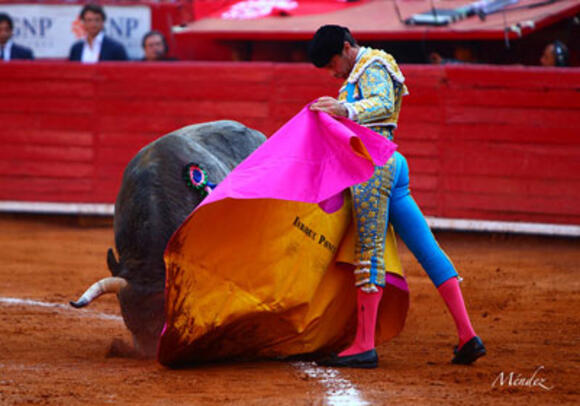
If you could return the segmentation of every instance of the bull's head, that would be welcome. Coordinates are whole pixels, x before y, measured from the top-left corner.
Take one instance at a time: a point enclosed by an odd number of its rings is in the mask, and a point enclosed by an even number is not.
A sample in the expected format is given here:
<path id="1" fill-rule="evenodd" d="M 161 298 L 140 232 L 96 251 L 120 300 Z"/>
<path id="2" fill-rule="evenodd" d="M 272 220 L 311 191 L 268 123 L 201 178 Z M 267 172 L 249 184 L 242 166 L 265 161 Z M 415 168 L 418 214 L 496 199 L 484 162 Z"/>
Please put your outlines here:
<path id="1" fill-rule="evenodd" d="M 267 139 L 264 135 L 239 123 L 225 120 L 188 126 L 160 138 L 143 148 L 127 165 L 116 201 L 114 222 L 116 251 L 119 256 L 118 261 L 112 249 L 108 250 L 107 263 L 112 276 L 96 282 L 75 302 L 70 303 L 75 307 L 84 307 L 105 293 L 116 293 L 119 300 L 122 316 L 127 327 L 133 335 L 135 349 L 140 356 L 153 357 L 165 320 L 164 304 L 165 272 L 163 253 L 171 236 L 193 210 L 204 199 L 207 184 L 202 182 L 206 172 L 213 183 L 220 183 L 230 171 L 248 156 Z"/>
<path id="2" fill-rule="evenodd" d="M 123 355 L 136 356 L 150 358 L 155 356 L 158 341 L 164 322 L 164 291 L 152 290 L 151 286 L 131 281 L 119 276 L 110 276 L 97 281 L 84 292 L 77 301 L 70 301 L 71 305 L 76 308 L 83 308 L 104 294 L 115 293 L 119 299 L 122 315 L 125 323 L 133 336 L 134 351 L 127 348 L 123 350 L 111 348 L 114 352 L 122 351 Z M 121 266 L 117 261 L 112 249 L 108 249 L 107 262 L 112 275 L 119 275 Z M 113 341 L 113 345 L 119 343 Z"/>

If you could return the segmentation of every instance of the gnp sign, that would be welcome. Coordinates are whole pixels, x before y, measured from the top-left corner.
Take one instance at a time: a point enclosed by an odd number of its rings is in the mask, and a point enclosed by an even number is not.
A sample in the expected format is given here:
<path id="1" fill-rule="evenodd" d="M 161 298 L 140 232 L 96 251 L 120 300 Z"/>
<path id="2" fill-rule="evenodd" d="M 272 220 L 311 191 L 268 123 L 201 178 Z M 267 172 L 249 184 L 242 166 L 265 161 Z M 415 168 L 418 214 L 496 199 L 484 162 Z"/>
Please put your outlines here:
<path id="1" fill-rule="evenodd" d="M 36 58 L 64 58 L 68 57 L 71 45 L 83 36 L 82 27 L 78 18 L 82 6 L 70 5 L 29 5 L 0 5 L 0 12 L 8 13 L 14 21 L 14 33 L 13 38 L 16 43 L 32 48 Z M 148 6 L 104 6 L 107 17 L 105 24 L 105 30 L 108 35 L 122 43 L 126 48 L 130 58 L 135 59 L 143 56 L 141 41 L 144 34 L 151 29 L 151 12 Z"/>

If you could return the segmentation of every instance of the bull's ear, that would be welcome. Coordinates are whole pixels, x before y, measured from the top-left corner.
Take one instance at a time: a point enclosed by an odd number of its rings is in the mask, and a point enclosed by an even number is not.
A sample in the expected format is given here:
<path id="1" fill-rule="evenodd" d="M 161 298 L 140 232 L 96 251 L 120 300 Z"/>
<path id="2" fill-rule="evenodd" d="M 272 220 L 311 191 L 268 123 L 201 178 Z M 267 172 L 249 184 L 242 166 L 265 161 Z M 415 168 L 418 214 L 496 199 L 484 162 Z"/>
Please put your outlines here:
<path id="1" fill-rule="evenodd" d="M 113 248 L 109 248 L 107 254 L 107 264 L 110 271 L 113 276 L 117 276 L 120 270 L 120 267 L 118 262 L 112 249 Z"/>

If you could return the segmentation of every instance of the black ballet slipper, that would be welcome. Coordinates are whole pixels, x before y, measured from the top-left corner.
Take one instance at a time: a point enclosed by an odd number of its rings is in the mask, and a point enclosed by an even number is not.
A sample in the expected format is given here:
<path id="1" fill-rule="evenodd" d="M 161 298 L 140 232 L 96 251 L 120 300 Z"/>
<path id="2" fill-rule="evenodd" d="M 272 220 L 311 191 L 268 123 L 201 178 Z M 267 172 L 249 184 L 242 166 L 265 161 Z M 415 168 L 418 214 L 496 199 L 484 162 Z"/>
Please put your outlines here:
<path id="1" fill-rule="evenodd" d="M 471 364 L 479 358 L 486 355 L 486 349 L 481 339 L 477 335 L 467 342 L 459 349 L 456 346 L 454 349 L 454 356 L 451 362 L 454 364 L 468 365 Z"/>
<path id="2" fill-rule="evenodd" d="M 378 356 L 375 349 L 373 349 L 361 353 L 347 356 L 339 356 L 335 353 L 329 357 L 316 362 L 318 366 L 339 367 L 362 368 L 368 369 L 378 368 Z"/>

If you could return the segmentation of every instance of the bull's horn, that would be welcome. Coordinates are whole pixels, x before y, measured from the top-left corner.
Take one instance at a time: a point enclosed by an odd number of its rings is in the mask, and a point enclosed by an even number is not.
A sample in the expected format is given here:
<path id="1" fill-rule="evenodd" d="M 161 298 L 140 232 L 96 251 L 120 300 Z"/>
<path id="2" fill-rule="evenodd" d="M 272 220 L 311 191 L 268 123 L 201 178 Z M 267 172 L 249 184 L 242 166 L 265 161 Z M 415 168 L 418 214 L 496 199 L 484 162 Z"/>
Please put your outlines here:
<path id="1" fill-rule="evenodd" d="M 128 284 L 127 280 L 121 277 L 108 277 L 102 279 L 95 283 L 89 288 L 85 292 L 77 301 L 70 301 L 70 303 L 73 307 L 78 308 L 84 307 L 100 296 L 106 293 L 117 293 Z"/>

